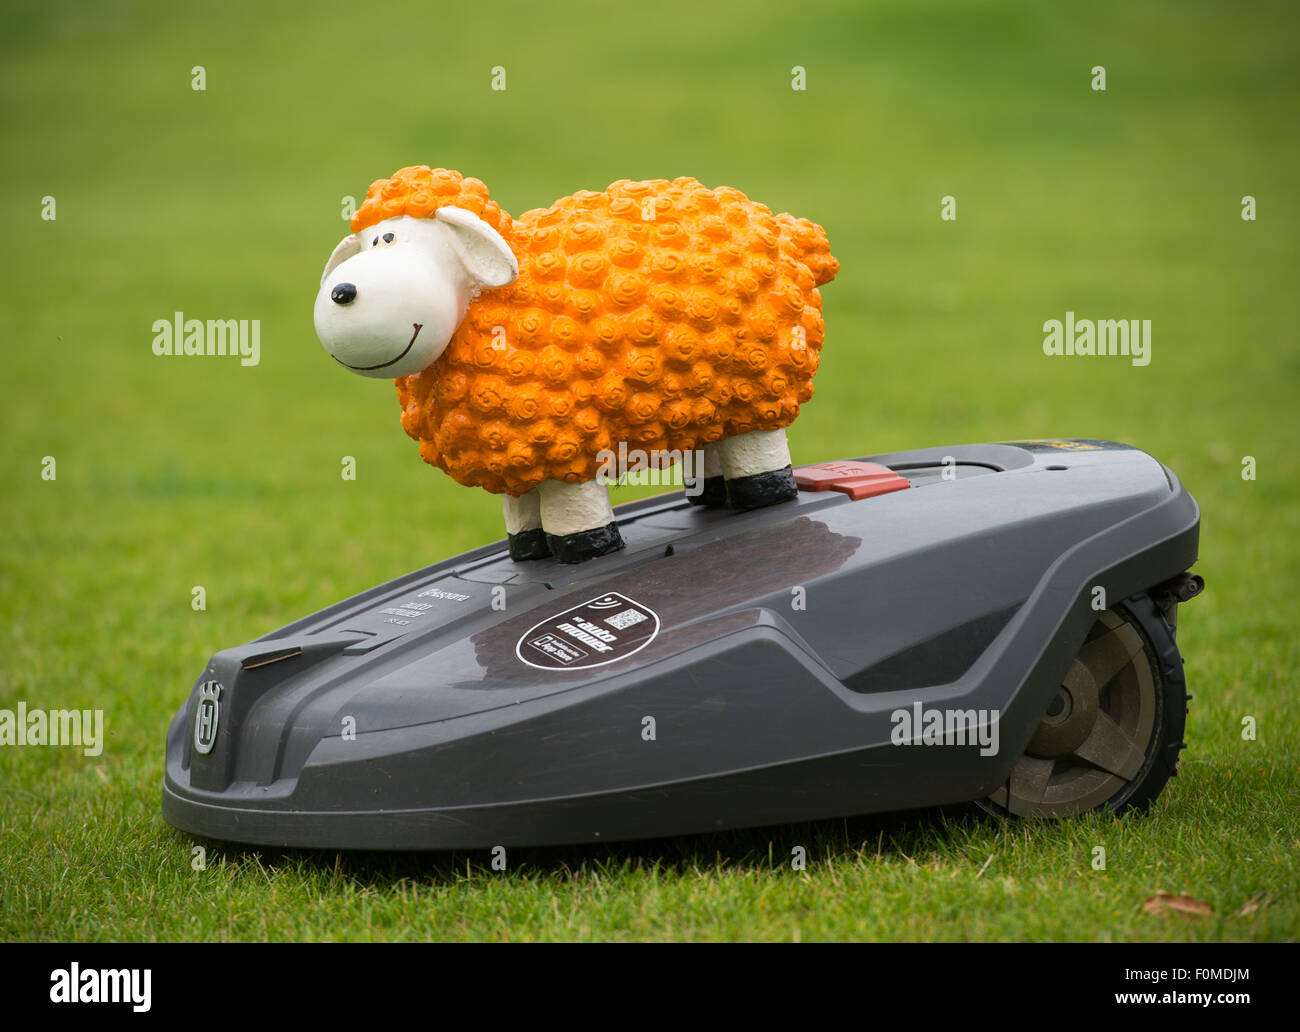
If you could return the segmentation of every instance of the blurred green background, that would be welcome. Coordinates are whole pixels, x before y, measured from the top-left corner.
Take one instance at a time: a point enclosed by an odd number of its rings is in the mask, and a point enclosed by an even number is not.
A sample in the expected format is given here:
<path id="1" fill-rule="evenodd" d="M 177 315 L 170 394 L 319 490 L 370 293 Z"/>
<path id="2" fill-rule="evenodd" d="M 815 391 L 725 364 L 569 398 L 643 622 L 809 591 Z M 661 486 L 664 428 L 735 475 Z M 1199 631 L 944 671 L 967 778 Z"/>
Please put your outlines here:
<path id="1" fill-rule="evenodd" d="M 1295 938 L 1300 932 L 1297 797 L 1297 415 L 1299 13 L 1289 3 L 1118 2 L 1066 5 L 1003 2 L 539 4 L 92 4 L 9 2 L 0 50 L 0 193 L 12 239 L 0 258 L 7 295 L 0 307 L 0 706 L 104 707 L 109 743 L 95 760 L 69 749 L 0 748 L 0 935 L 9 938 Z M 796 463 L 941 444 L 1039 437 L 1105 437 L 1139 445 L 1172 466 L 1203 505 L 1202 572 L 1210 585 L 1179 626 L 1194 700 L 1184 770 L 1145 821 L 1092 820 L 1010 831 L 920 817 L 531 856 L 506 877 L 481 872 L 482 859 L 268 856 L 216 846 L 207 872 L 191 871 L 190 842 L 157 813 L 165 727 L 209 655 L 369 586 L 501 535 L 499 500 L 427 468 L 400 428 L 393 384 L 343 374 L 316 343 L 310 315 L 321 267 L 346 228 L 341 205 L 401 165 L 442 165 L 479 177 L 512 215 L 617 179 L 692 175 L 825 225 L 842 272 L 824 291 L 827 335 L 816 395 L 790 433 Z M 261 362 L 153 356 L 151 324 L 179 310 L 188 317 L 261 320 Z M 1153 359 L 1044 357 L 1042 324 L 1069 311 L 1081 318 L 1151 319 Z M 1160 888 L 1211 901 L 1213 917 L 1170 924 L 1139 909 Z M 1107 873 L 1089 871 L 1092 843 L 1124 841 Z M 786 871 L 790 841 L 812 846 L 809 873 Z M 1244 715 L 1258 718 L 1258 740 L 1241 740 Z M 357 458 L 357 481 L 340 479 L 342 457 Z M 942 197 L 956 198 L 957 220 L 940 220 Z M 206 588 L 207 611 L 191 609 L 193 586 Z M 43 457 L 57 460 L 57 481 L 41 479 Z M 1256 197 L 1257 220 L 1241 219 L 1245 195 Z M 1242 480 L 1243 457 L 1256 458 L 1257 480 Z M 362 899 L 345 920 L 331 903 Z"/>

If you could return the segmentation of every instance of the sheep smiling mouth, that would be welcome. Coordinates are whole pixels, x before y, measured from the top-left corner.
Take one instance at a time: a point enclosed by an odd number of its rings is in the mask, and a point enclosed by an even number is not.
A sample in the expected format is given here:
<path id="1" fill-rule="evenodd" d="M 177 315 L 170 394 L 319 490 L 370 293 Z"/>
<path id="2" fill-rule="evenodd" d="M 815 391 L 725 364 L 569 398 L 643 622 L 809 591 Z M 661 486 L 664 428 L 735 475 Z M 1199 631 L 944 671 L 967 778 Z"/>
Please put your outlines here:
<path id="1" fill-rule="evenodd" d="M 407 345 L 400 354 L 393 359 L 383 363 L 366 367 L 360 367 L 351 365 L 336 358 L 336 360 L 350 369 L 357 371 L 368 371 L 387 367 L 401 360 L 411 349 L 423 325 L 413 323 L 414 331 L 410 340 Z"/>

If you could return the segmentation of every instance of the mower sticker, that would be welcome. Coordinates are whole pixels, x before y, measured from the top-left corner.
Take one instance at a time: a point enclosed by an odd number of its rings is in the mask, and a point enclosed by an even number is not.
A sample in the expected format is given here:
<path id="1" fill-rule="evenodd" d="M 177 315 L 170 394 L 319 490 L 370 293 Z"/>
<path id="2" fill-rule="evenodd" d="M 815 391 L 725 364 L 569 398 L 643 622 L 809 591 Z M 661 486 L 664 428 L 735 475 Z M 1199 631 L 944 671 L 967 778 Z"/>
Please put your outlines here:
<path id="1" fill-rule="evenodd" d="M 656 637 L 660 628 L 660 619 L 652 609 L 616 592 L 611 592 L 596 597 L 533 626 L 519 640 L 516 647 L 517 657 L 527 665 L 540 669 L 563 670 L 600 666 L 625 658 L 645 647 Z"/>
<path id="2" fill-rule="evenodd" d="M 198 705 L 195 716 L 193 741 L 195 750 L 203 756 L 211 752 L 215 743 L 220 717 L 220 700 L 223 688 L 220 682 L 210 679 L 200 686 L 198 694 Z"/>
<path id="3" fill-rule="evenodd" d="M 1110 442 L 1105 442 L 1088 439 L 1069 440 L 1061 439 L 1028 439 L 1009 443 L 1033 451 L 1038 451 L 1046 449 L 1055 450 L 1082 451 L 1107 450 L 1130 450 L 1124 445 L 1109 448 L 1105 446 Z"/>

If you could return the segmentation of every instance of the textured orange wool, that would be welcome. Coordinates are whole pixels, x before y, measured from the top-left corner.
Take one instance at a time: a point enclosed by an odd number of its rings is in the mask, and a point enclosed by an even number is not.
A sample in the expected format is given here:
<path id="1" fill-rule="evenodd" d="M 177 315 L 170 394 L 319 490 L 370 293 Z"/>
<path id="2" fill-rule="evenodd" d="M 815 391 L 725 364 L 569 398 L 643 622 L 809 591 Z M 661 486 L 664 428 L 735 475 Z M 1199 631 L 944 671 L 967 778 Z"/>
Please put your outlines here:
<path id="1" fill-rule="evenodd" d="M 414 217 L 430 217 L 439 206 L 448 205 L 463 208 L 478 216 L 509 240 L 513 220 L 489 196 L 486 186 L 479 180 L 462 176 L 459 172 L 422 166 L 402 168 L 390 178 L 373 181 L 364 201 L 349 223 L 353 232 L 358 232 L 386 219 L 408 215 Z"/>
<path id="2" fill-rule="evenodd" d="M 485 185 L 452 171 L 415 167 L 374 183 L 352 222 L 354 232 L 396 215 L 429 216 L 445 203 L 467 208 L 495 227 L 512 247 L 521 269 L 516 282 L 476 298 L 443 355 L 422 372 L 396 379 L 405 431 L 420 443 L 420 455 L 461 483 L 518 496 L 547 479 L 584 482 L 600 472 L 602 452 L 617 452 L 619 443 L 650 453 L 684 452 L 737 434 L 788 427 L 811 395 L 824 334 L 818 286 L 832 280 L 839 268 L 820 225 L 771 210 L 732 188 L 707 189 L 693 178 L 614 183 L 604 192 L 583 191 L 513 220 L 489 199 Z"/>

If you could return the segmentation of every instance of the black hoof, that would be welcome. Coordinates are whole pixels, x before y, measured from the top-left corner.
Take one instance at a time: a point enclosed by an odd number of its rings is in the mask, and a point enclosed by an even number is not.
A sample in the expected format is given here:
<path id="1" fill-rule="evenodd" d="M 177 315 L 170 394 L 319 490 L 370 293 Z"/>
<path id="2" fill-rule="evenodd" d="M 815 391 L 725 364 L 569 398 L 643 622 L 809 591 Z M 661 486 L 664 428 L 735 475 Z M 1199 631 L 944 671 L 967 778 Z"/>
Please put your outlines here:
<path id="1" fill-rule="evenodd" d="M 721 475 L 717 475 L 698 480 L 688 486 L 686 497 L 691 504 L 709 507 L 724 507 L 727 503 L 727 496 L 725 478 Z"/>
<path id="2" fill-rule="evenodd" d="M 546 535 L 552 553 L 558 562 L 568 564 L 575 564 L 622 549 L 624 544 L 615 521 L 603 527 L 567 535 Z"/>
<path id="3" fill-rule="evenodd" d="M 790 465 L 782 469 L 728 480 L 726 486 L 728 502 L 734 510 L 751 510 L 794 499 L 799 492 Z"/>
<path id="4" fill-rule="evenodd" d="M 540 528 L 535 528 L 508 535 L 509 552 L 512 559 L 517 562 L 536 559 L 545 558 L 551 555 L 551 550 L 545 532 Z"/>

